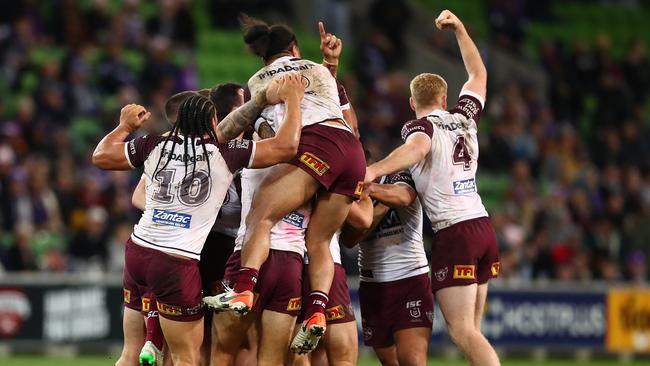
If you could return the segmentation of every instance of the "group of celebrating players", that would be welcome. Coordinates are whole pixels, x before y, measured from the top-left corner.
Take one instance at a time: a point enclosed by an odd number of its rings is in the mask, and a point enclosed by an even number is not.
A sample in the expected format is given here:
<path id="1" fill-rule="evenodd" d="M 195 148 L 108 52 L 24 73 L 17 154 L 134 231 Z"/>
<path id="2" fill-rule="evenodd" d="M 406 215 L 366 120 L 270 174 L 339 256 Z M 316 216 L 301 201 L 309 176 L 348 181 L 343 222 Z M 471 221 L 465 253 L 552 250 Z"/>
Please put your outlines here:
<path id="1" fill-rule="evenodd" d="M 357 329 L 339 249 L 359 245 L 360 297 L 364 344 L 373 347 L 382 365 L 426 365 L 433 318 L 434 294 L 444 316 L 450 336 L 472 365 L 499 365 L 497 354 L 479 330 L 489 279 L 498 275 L 499 265 L 495 235 L 477 191 L 475 179 L 478 155 L 477 129 L 486 94 L 487 73 L 479 53 L 460 20 L 446 9 L 435 21 L 437 27 L 453 29 L 469 76 L 455 105 L 447 112 L 447 84 L 440 75 L 424 73 L 412 79 L 410 103 L 416 118 L 402 126 L 403 144 L 382 160 L 366 166 L 371 160 L 360 143 L 356 115 L 336 74 L 343 43 L 319 23 L 323 64 L 302 59 L 293 30 L 284 25 L 271 25 L 244 15 L 240 16 L 245 42 L 265 65 L 249 79 L 247 89 L 231 82 L 208 89 L 178 93 L 168 100 L 165 111 L 172 129 L 163 135 L 147 135 L 125 142 L 151 115 L 143 106 L 131 104 L 122 108 L 119 125 L 97 144 L 92 163 L 103 169 L 124 170 L 143 167 L 143 175 L 133 195 L 133 204 L 144 212 L 126 245 L 124 276 L 124 349 L 116 365 L 356 365 L 357 356 Z M 430 268 L 423 247 L 423 212 L 428 215 L 434 232 Z"/>

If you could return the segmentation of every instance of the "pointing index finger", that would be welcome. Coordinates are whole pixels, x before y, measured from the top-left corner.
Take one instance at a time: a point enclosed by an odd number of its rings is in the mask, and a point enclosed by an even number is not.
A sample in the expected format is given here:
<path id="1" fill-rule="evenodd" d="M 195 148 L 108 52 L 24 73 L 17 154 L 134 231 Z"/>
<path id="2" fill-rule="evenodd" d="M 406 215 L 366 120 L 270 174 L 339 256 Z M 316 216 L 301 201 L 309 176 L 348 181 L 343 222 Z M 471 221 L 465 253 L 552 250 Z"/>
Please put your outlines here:
<path id="1" fill-rule="evenodd" d="M 321 21 L 318 22 L 320 36 L 321 40 L 325 39 L 326 35 L 326 34 L 323 22 Z"/>

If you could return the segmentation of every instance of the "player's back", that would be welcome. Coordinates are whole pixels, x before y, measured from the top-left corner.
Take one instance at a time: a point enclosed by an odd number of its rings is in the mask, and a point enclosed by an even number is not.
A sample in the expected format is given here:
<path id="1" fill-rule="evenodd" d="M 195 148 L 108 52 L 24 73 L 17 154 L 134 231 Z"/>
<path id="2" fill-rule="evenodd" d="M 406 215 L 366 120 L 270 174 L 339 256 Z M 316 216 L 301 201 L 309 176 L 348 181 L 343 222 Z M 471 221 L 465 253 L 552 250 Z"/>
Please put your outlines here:
<path id="1" fill-rule="evenodd" d="M 173 137 L 165 144 L 165 137 L 157 136 L 146 136 L 131 141 L 126 145 L 131 159 L 143 159 L 146 188 L 145 210 L 134 230 L 132 237 L 133 241 L 140 245 L 172 254 L 198 259 L 205 240 L 213 225 L 233 177 L 233 172 L 248 164 L 253 150 L 253 141 L 232 141 L 228 144 L 219 144 L 209 140 L 195 139 L 192 146 L 185 149 L 182 138 Z M 191 152 L 196 150 L 196 157 Z M 171 143 L 174 138 L 176 143 Z"/>
<path id="2" fill-rule="evenodd" d="M 340 104 L 338 88 L 334 78 L 325 67 L 312 61 L 286 56 L 277 59 L 254 74 L 248 81 L 248 85 L 251 95 L 255 95 L 266 88 L 272 80 L 281 76 L 288 72 L 299 72 L 302 76 L 306 87 L 304 96 L 301 105 L 302 127 L 308 126 L 330 120 L 343 120 Z M 273 127 L 277 130 L 282 119 L 277 117 L 284 115 L 284 104 L 278 104 L 264 109 L 262 117 L 275 123 Z"/>
<path id="3" fill-rule="evenodd" d="M 463 95 L 456 106 L 450 112 L 435 109 L 425 117 L 406 123 L 401 133 L 405 139 L 414 132 L 424 132 L 430 136 L 432 145 L 429 154 L 420 162 L 410 168 L 419 195 L 425 210 L 431 221 L 434 230 L 439 230 L 459 222 L 475 218 L 488 216 L 477 190 L 476 175 L 479 153 L 479 147 L 477 135 L 477 124 L 480 114 L 482 103 L 475 97 Z"/>

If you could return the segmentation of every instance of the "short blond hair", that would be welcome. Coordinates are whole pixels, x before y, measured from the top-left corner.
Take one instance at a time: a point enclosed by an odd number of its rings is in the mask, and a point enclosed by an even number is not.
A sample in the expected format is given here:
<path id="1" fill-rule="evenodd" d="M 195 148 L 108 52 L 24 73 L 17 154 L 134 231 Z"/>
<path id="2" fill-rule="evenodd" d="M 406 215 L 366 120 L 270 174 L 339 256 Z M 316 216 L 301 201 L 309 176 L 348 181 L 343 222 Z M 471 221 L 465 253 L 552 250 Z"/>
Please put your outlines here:
<path id="1" fill-rule="evenodd" d="M 446 96 L 447 92 L 447 83 L 440 75 L 429 73 L 423 73 L 416 76 L 410 83 L 410 92 L 416 106 L 430 106 L 437 105 L 442 103 L 443 96 Z"/>

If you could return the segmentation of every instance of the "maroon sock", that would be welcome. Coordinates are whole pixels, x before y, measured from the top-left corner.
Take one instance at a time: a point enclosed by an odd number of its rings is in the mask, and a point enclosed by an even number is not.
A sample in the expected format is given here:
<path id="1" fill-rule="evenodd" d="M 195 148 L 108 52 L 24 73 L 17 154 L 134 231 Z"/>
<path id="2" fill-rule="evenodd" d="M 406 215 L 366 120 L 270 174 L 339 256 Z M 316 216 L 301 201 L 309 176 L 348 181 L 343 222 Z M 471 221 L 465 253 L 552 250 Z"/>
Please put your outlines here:
<path id="1" fill-rule="evenodd" d="M 240 293 L 246 291 L 253 291 L 254 288 L 257 282 L 257 279 L 259 275 L 259 271 L 256 269 L 248 267 L 242 267 L 239 271 L 236 276 L 235 280 L 234 292 Z"/>
<path id="2" fill-rule="evenodd" d="M 146 341 L 150 341 L 160 350 L 162 350 L 164 341 L 164 336 L 160 325 L 159 316 L 157 311 L 150 311 L 147 316 L 146 323 Z"/>
<path id="3" fill-rule="evenodd" d="M 324 314 L 329 299 L 327 294 L 323 292 L 319 291 L 312 291 L 308 296 L 306 304 L 305 313 L 305 318 L 308 318 L 315 313 L 319 312 Z"/>

